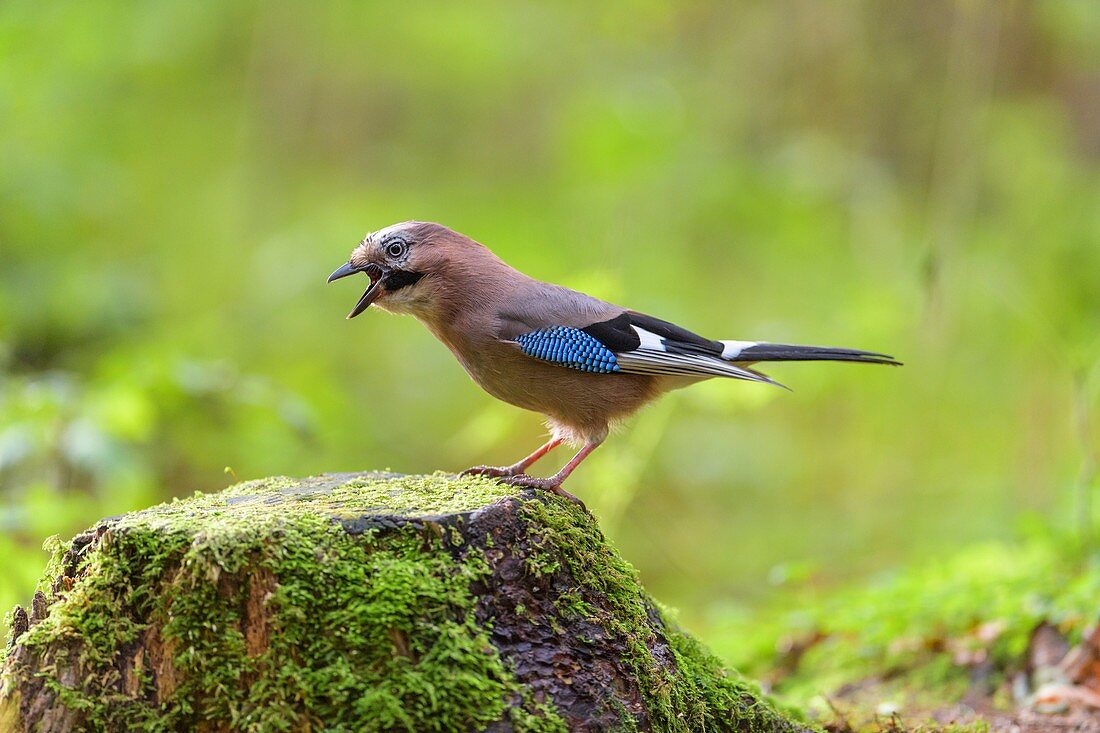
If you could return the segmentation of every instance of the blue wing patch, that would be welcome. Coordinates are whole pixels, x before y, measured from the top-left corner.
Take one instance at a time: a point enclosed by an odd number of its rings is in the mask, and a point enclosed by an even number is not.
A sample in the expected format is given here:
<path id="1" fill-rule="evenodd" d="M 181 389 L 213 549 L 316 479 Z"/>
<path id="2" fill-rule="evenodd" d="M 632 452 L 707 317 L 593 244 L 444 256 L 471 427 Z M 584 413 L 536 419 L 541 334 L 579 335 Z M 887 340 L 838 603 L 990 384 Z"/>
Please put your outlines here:
<path id="1" fill-rule="evenodd" d="M 531 357 L 590 373 L 610 374 L 621 372 L 615 354 L 597 339 L 579 329 L 559 326 L 532 332 L 515 338 L 523 353 Z"/>

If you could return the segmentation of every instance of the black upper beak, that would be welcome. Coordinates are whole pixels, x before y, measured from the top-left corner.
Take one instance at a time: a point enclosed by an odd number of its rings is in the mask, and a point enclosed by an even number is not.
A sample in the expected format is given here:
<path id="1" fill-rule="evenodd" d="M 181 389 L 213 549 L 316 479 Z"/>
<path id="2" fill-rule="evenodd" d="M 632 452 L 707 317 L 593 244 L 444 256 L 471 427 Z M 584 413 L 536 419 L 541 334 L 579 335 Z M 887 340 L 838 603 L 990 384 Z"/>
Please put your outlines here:
<path id="1" fill-rule="evenodd" d="M 330 283 L 347 276 L 355 274 L 358 272 L 363 271 L 364 268 L 360 268 L 355 266 L 349 261 L 336 270 L 328 277 L 327 282 Z"/>
<path id="2" fill-rule="evenodd" d="M 372 262 L 362 266 L 354 266 L 350 261 L 340 267 L 329 276 L 327 282 L 331 282 L 360 272 L 366 273 L 369 277 L 371 282 L 367 289 L 347 317 L 349 319 L 353 318 L 367 309 L 382 293 L 382 282 L 388 270 Z"/>

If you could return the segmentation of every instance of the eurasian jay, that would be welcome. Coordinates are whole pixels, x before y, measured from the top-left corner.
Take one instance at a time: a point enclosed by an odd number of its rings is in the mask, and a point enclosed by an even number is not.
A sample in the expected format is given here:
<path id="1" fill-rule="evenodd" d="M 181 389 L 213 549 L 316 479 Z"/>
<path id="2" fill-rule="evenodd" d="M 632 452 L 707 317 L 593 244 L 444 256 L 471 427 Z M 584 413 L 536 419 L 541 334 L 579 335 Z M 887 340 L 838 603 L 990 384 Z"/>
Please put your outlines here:
<path id="1" fill-rule="evenodd" d="M 716 377 L 778 384 L 752 367 L 759 362 L 824 360 L 898 365 L 889 355 L 851 349 L 708 339 L 676 325 L 557 285 L 540 282 L 510 267 L 485 246 L 440 224 L 406 221 L 369 234 L 354 248 L 348 261 L 329 276 L 328 283 L 361 272 L 370 277 L 370 285 L 346 318 L 354 318 L 374 303 L 387 312 L 414 315 L 449 348 L 473 380 L 489 394 L 508 403 L 547 416 L 552 433 L 548 443 L 510 467 L 473 467 L 464 473 L 498 477 L 513 485 L 543 489 L 577 500 L 562 488 L 563 481 L 607 438 L 610 427 L 668 391 Z M 548 478 L 534 478 L 525 473 L 533 464 L 564 442 L 579 446 L 580 450 L 558 473 Z"/>

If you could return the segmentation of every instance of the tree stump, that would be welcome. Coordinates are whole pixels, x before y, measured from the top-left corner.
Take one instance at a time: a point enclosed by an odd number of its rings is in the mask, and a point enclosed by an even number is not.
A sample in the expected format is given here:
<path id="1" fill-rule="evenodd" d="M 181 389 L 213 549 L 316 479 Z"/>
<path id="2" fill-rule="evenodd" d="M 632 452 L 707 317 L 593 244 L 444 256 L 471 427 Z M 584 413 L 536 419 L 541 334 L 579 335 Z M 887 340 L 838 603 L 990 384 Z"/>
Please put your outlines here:
<path id="1" fill-rule="evenodd" d="M 15 731 L 490 731 L 793 731 L 806 729 L 764 700 L 752 685 L 729 672 L 694 640 L 668 623 L 638 583 L 635 572 L 605 541 L 592 515 L 549 493 L 521 491 L 484 478 L 408 477 L 379 474 L 338 474 L 306 479 L 269 478 L 106 520 L 67 543 L 58 542 L 30 609 L 12 613 L 12 637 L 0 676 L 0 729 Z"/>

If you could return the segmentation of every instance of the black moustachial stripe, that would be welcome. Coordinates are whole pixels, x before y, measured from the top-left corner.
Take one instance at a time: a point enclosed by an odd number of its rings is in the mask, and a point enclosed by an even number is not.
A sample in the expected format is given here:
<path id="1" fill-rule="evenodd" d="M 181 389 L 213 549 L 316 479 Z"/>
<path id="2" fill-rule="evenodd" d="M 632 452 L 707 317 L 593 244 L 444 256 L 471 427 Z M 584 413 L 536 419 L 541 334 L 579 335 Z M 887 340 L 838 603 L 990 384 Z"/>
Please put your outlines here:
<path id="1" fill-rule="evenodd" d="M 383 285 L 388 292 L 394 292 L 417 283 L 424 277 L 423 273 L 414 272 L 402 270 L 395 270 L 385 277 L 383 281 Z"/>

